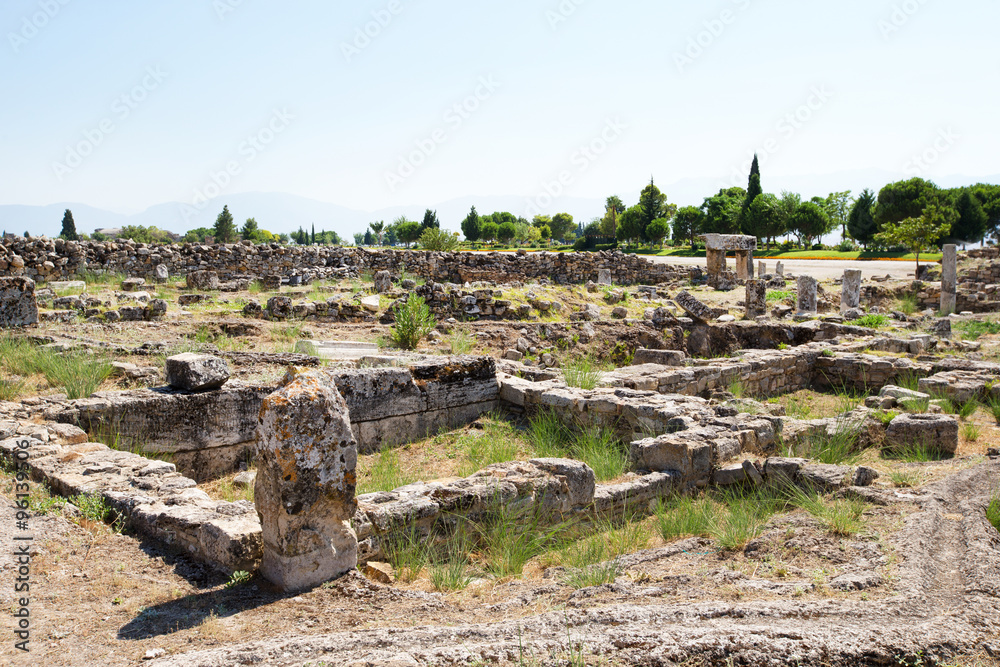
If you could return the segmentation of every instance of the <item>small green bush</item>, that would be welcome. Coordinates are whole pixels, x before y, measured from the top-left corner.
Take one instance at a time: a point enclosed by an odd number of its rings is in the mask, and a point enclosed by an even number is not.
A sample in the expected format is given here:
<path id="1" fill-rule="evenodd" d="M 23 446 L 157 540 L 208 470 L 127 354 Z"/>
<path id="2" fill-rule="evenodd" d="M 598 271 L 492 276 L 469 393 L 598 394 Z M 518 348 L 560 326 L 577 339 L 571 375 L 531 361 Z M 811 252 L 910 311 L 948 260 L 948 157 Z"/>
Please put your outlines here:
<path id="1" fill-rule="evenodd" d="M 414 294 L 410 294 L 405 302 L 397 307 L 395 313 L 395 322 L 390 331 L 390 338 L 397 347 L 406 350 L 414 350 L 421 340 L 435 327 L 435 320 L 423 298 Z"/>
<path id="2" fill-rule="evenodd" d="M 875 314 L 869 313 L 855 320 L 848 321 L 848 324 L 861 327 L 875 328 L 887 327 L 890 321 L 887 315 L 879 314 Z"/>
<path id="3" fill-rule="evenodd" d="M 790 291 L 780 291 L 777 290 L 773 291 L 768 291 L 766 294 L 766 301 L 783 301 L 787 299 L 793 298 L 794 294 Z"/>

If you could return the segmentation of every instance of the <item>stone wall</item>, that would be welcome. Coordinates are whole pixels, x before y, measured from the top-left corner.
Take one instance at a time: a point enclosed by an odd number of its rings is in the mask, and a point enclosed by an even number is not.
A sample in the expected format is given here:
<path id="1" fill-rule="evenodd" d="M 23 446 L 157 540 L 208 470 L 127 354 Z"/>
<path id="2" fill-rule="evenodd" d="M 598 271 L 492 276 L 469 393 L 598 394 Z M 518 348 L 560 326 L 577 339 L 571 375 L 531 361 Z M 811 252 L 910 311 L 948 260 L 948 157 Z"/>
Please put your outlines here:
<path id="1" fill-rule="evenodd" d="M 163 388 L 99 393 L 90 398 L 68 401 L 47 408 L 45 417 L 56 422 L 78 425 L 95 437 L 112 438 L 124 446 L 138 447 L 142 451 L 170 455 L 181 470 L 201 481 L 238 469 L 239 464 L 252 459 L 250 449 L 256 435 L 260 410 L 265 397 L 276 389 L 230 382 L 217 391 L 186 393 Z M 496 407 L 500 395 L 494 361 L 488 357 L 443 357 L 439 360 L 420 362 L 408 368 L 364 369 L 328 369 L 321 371 L 333 381 L 348 404 L 352 428 L 360 453 L 370 453 L 384 446 L 392 446 L 421 439 L 441 430 L 459 427 Z"/>
<path id="2" fill-rule="evenodd" d="M 88 270 L 104 270 L 154 280 L 157 266 L 163 264 L 172 276 L 203 270 L 215 271 L 222 282 L 249 276 L 303 276 L 307 280 L 331 278 L 355 272 L 388 270 L 398 275 L 403 271 L 429 280 L 457 283 L 488 281 L 501 283 L 541 279 L 548 279 L 558 283 L 579 283 L 597 281 L 601 270 L 608 271 L 613 281 L 619 284 L 652 284 L 688 279 L 688 268 L 650 262 L 644 258 L 615 251 L 570 253 L 525 253 L 467 252 L 449 253 L 401 250 L 374 250 L 328 246 L 291 247 L 274 244 L 255 244 L 243 243 L 210 245 L 190 244 L 152 245 L 129 242 L 76 242 L 60 240 L 18 238 L 6 238 L 0 246 L 0 275 L 24 276 L 43 282 L 68 279 Z"/>

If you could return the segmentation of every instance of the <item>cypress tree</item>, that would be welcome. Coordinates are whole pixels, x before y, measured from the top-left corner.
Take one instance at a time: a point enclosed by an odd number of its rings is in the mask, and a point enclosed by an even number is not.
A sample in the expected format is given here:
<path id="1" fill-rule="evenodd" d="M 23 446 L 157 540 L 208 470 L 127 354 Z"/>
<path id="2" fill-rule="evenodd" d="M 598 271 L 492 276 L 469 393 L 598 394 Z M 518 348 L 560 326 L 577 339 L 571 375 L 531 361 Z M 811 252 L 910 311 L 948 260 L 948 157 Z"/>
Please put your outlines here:
<path id="1" fill-rule="evenodd" d="M 66 208 L 62 222 L 62 229 L 60 237 L 67 240 L 71 240 L 75 241 L 79 239 L 74 220 L 71 210 L 67 209 Z"/>
<path id="2" fill-rule="evenodd" d="M 746 232 L 744 228 L 749 225 L 748 214 L 750 207 L 757 196 L 763 194 L 762 190 L 758 157 L 755 152 L 748 181 L 747 193 L 742 205 L 740 215 L 740 227 Z"/>

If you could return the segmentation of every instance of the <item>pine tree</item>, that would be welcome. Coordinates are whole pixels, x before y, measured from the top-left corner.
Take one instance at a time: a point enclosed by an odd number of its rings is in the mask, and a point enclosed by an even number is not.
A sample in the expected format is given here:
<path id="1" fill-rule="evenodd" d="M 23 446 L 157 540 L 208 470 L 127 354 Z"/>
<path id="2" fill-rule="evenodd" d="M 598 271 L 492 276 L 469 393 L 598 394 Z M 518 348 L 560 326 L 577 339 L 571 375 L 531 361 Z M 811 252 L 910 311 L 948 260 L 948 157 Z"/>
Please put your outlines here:
<path id="1" fill-rule="evenodd" d="M 75 241 L 80 239 L 75 226 L 75 222 L 71 210 L 67 209 L 66 208 L 62 222 L 62 230 L 59 238 Z"/>
<path id="2" fill-rule="evenodd" d="M 870 190 L 866 188 L 855 202 L 848 215 L 847 222 L 847 231 L 853 239 L 860 243 L 867 249 L 869 243 L 873 241 L 875 235 L 878 231 L 878 227 L 872 213 L 876 203 L 876 195 Z"/>
<path id="3" fill-rule="evenodd" d="M 213 233 L 215 237 L 216 243 L 229 243 L 236 239 L 237 232 L 232 214 L 228 210 L 227 204 L 218 216 L 213 227 Z"/>
<path id="4" fill-rule="evenodd" d="M 651 240 L 647 235 L 645 230 L 653 220 L 663 217 L 668 218 L 672 218 L 675 211 L 668 210 L 667 198 L 654 183 L 652 176 L 650 182 L 640 193 L 639 204 L 642 208 L 642 217 L 640 221 L 641 227 L 639 237 L 645 241 Z"/>
<path id="5" fill-rule="evenodd" d="M 977 198 L 972 195 L 968 189 L 963 189 L 955 204 L 955 208 L 958 214 L 958 218 L 951 230 L 948 238 L 963 242 L 976 242 L 982 239 L 986 232 L 988 218 Z"/>
<path id="6" fill-rule="evenodd" d="M 435 228 L 436 229 L 440 228 L 440 223 L 437 216 L 436 210 L 434 211 L 427 209 L 425 212 L 423 220 L 421 223 L 421 229 Z"/>

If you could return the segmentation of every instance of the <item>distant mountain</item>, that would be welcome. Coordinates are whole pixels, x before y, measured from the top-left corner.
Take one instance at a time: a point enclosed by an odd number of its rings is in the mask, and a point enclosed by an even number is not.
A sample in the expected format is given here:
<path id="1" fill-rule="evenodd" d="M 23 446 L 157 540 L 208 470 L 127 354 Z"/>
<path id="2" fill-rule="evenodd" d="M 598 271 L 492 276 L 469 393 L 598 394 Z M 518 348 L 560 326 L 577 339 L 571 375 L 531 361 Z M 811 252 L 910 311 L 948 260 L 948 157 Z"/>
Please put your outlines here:
<path id="1" fill-rule="evenodd" d="M 125 225 L 154 226 L 179 234 L 198 227 L 211 227 L 224 205 L 228 205 L 238 226 L 253 216 L 261 228 L 277 233 L 289 233 L 299 228 L 335 231 L 347 240 L 366 229 L 369 222 L 382 220 L 388 223 L 402 214 L 419 222 L 426 208 L 435 209 L 444 227 L 457 231 L 473 204 L 481 214 L 505 210 L 531 219 L 534 212 L 529 198 L 521 196 L 467 196 L 438 203 L 386 208 L 374 211 L 362 211 L 286 193 L 251 192 L 234 194 L 212 200 L 200 207 L 174 202 L 157 204 L 140 213 L 125 215 L 79 203 L 66 202 L 44 206 L 0 205 L 0 231 L 19 234 L 27 231 L 34 235 L 57 236 L 60 232 L 64 209 L 72 209 L 78 232 L 91 234 L 95 229 L 121 227 Z M 908 176 L 882 170 L 858 170 L 819 175 L 770 176 L 764 168 L 762 177 L 763 191 L 777 193 L 786 190 L 797 192 L 807 199 L 815 195 L 824 196 L 833 191 L 851 190 L 856 194 L 866 187 L 878 192 L 885 184 Z M 697 205 L 721 188 L 747 184 L 734 175 L 730 180 L 711 178 L 686 178 L 669 184 L 657 183 L 671 202 L 680 206 Z M 606 195 L 618 194 L 628 206 L 638 201 L 641 186 L 629 192 L 602 192 L 593 197 L 560 197 L 545 212 L 549 214 L 560 211 L 570 212 L 576 221 L 585 222 L 603 215 Z M 981 182 L 1000 183 L 1000 174 L 982 178 L 954 175 L 935 180 L 939 186 L 951 188 Z"/>

